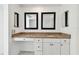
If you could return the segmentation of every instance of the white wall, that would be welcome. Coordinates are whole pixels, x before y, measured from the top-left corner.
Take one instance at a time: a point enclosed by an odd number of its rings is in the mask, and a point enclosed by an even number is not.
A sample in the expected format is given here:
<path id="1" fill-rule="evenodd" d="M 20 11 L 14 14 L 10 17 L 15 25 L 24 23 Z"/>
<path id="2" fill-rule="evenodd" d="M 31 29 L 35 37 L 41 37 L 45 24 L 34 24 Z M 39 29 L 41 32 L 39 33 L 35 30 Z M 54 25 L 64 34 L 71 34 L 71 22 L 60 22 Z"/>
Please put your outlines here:
<path id="1" fill-rule="evenodd" d="M 64 20 L 64 16 L 63 15 L 66 10 L 69 10 L 69 14 L 68 18 L 69 26 L 68 27 L 64 27 L 62 24 L 62 28 L 61 31 L 67 33 L 71 34 L 70 45 L 70 54 L 78 54 L 78 50 L 77 52 L 78 48 L 77 41 L 78 43 L 77 34 L 77 27 L 78 23 L 77 25 L 78 15 L 78 5 L 73 5 L 75 4 L 71 5 L 63 5 L 62 12 L 63 12 L 62 15 L 62 22 Z"/>
<path id="2" fill-rule="evenodd" d="M 1 5 L 0 3 L 0 54 L 8 55 L 8 5 L 7 4 L 3 4 Z"/>
<path id="3" fill-rule="evenodd" d="M 60 4 L 59 6 L 54 6 L 56 5 L 52 6 L 54 5 L 23 5 L 25 6 L 20 6 L 21 10 L 20 17 L 20 27 L 18 28 L 22 29 L 20 31 L 26 32 L 30 32 L 28 31 L 32 32 L 30 31 L 36 32 L 40 31 L 38 32 L 45 32 L 43 31 L 48 32 L 46 31 L 51 32 L 59 32 L 61 28 L 61 22 L 60 24 L 61 18 L 60 16 L 61 14 L 60 6 L 61 8 Z M 56 29 L 54 30 L 41 30 L 41 12 L 56 12 Z M 39 24 L 39 29 L 37 30 L 28 30 L 26 29 L 25 31 L 24 26 L 24 13 L 27 12 L 38 12 L 39 16 L 38 14 L 38 18 L 39 22 L 38 20 Z M 16 32 L 20 30 L 18 30 L 17 28 Z"/>
<path id="4" fill-rule="evenodd" d="M 3 5 L 0 4 L 0 54 L 3 54 L 4 47 L 2 46 L 4 45 L 3 38 L 3 14 L 4 10 L 3 12 L 4 8 L 3 10 Z"/>
<path id="5" fill-rule="evenodd" d="M 8 5 L 6 4 L 3 5 L 4 11 L 3 15 L 4 13 L 3 18 L 4 18 L 3 22 L 4 20 L 3 24 L 3 28 L 4 32 L 3 31 L 4 37 L 3 36 L 4 43 L 2 44 L 4 44 L 3 48 L 4 46 L 4 55 L 8 55 L 8 36 L 9 36 L 8 32 L 9 34 L 8 29 Z"/>
<path id="6" fill-rule="evenodd" d="M 9 54 L 14 54 L 14 55 L 18 53 L 19 52 L 19 48 L 17 43 L 13 41 L 12 36 L 11 38 L 12 34 L 12 30 L 14 29 L 14 13 L 15 11 L 18 12 L 21 10 L 18 8 L 18 5 L 10 5 L 8 6 L 9 18 Z"/>
<path id="7" fill-rule="evenodd" d="M 77 54 L 79 54 L 79 4 L 78 7 L 78 13 L 77 18 L 78 16 L 77 25 L 77 41 L 78 39 L 77 44 Z"/>

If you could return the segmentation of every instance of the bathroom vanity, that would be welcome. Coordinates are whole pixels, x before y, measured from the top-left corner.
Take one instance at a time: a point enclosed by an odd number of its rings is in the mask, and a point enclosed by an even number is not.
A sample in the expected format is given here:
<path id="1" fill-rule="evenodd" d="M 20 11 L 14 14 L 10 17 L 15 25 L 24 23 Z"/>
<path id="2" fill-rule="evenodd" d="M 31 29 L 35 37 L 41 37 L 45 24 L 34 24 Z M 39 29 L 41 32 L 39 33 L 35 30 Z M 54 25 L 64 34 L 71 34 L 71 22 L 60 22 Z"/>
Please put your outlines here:
<path id="1" fill-rule="evenodd" d="M 70 53 L 70 41 L 71 35 L 66 33 L 56 32 L 21 32 L 13 34 L 12 35 L 13 41 L 18 42 L 27 42 L 25 43 L 30 42 L 31 42 L 33 47 L 31 52 L 34 52 L 34 55 L 69 55 Z M 29 48 L 28 46 L 27 48 Z M 28 51 L 29 51 L 29 50 L 28 49 Z"/>

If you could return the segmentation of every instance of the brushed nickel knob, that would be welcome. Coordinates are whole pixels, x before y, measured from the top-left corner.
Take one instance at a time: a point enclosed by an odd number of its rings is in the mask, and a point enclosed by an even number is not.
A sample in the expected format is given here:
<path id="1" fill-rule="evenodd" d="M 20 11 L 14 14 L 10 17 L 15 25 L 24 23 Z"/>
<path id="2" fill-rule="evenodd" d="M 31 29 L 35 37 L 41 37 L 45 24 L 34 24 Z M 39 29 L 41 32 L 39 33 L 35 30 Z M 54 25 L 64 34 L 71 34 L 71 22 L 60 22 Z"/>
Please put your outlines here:
<path id="1" fill-rule="evenodd" d="M 50 46 L 53 46 L 55 44 L 50 44 Z"/>
<path id="2" fill-rule="evenodd" d="M 66 42 L 66 40 L 63 41 Z"/>
<path id="3" fill-rule="evenodd" d="M 40 41 L 39 39 L 38 41 Z"/>
<path id="4" fill-rule="evenodd" d="M 24 40 L 25 40 L 25 39 L 24 38 Z"/>
<path id="5" fill-rule="evenodd" d="M 63 44 L 59 44 L 62 46 L 63 46 Z"/>
<path id="6" fill-rule="evenodd" d="M 40 48 L 40 46 L 37 47 Z"/>

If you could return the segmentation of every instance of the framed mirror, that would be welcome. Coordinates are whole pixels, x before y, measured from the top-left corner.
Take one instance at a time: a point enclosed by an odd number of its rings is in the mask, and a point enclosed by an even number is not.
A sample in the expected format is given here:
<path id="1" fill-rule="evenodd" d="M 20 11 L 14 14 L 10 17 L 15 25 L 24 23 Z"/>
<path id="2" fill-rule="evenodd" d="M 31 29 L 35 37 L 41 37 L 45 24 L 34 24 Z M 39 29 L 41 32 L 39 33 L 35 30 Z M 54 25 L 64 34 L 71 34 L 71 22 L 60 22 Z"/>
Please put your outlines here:
<path id="1" fill-rule="evenodd" d="M 24 28 L 27 29 L 38 29 L 38 13 L 33 12 L 29 13 L 31 12 L 27 13 L 24 13 L 24 21 L 25 19 L 24 24 Z"/>
<path id="2" fill-rule="evenodd" d="M 65 11 L 65 27 L 68 27 L 68 11 Z"/>
<path id="3" fill-rule="evenodd" d="M 19 15 L 16 11 L 14 14 L 14 27 L 19 27 Z"/>
<path id="4" fill-rule="evenodd" d="M 56 15 L 56 12 L 42 12 L 41 15 L 41 29 L 50 29 L 54 30 L 55 28 Z"/>

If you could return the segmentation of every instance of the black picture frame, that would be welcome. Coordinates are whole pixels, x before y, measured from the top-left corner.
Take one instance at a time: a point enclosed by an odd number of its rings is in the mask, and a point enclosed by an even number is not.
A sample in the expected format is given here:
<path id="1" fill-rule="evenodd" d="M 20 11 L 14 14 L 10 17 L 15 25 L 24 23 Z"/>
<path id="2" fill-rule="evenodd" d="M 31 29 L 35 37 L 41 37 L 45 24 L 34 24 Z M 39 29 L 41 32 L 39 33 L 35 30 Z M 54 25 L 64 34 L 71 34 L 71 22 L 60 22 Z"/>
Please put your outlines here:
<path id="1" fill-rule="evenodd" d="M 65 10 L 65 27 L 68 27 L 68 11 L 69 13 L 68 9 L 66 12 Z"/>
<path id="2" fill-rule="evenodd" d="M 56 12 L 42 12 L 41 15 L 41 29 L 48 30 L 55 30 L 56 28 L 55 29 L 56 23 Z M 52 28 L 44 28 L 43 25 L 43 15 L 45 14 L 53 14 L 54 15 L 53 18 L 54 16 L 53 23 L 54 24 Z"/>
<path id="3" fill-rule="evenodd" d="M 34 29 L 38 29 L 38 13 L 36 12 L 25 12 L 24 15 L 24 29 Z M 26 23 L 27 19 L 26 20 L 26 15 L 30 15 L 28 14 L 35 15 L 36 15 L 36 27 L 34 28 L 28 28 L 26 27 Z"/>
<path id="4" fill-rule="evenodd" d="M 19 27 L 19 13 L 15 12 L 14 13 L 14 27 Z"/>

